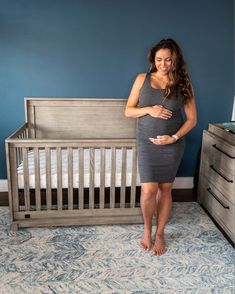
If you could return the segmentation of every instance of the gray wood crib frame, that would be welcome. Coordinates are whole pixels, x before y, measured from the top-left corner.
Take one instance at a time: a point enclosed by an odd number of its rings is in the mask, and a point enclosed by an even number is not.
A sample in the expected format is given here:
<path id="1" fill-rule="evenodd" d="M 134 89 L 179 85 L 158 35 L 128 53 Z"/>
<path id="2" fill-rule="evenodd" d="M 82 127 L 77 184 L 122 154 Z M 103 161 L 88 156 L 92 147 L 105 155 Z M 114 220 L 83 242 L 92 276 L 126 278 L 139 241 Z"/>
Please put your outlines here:
<path id="1" fill-rule="evenodd" d="M 135 129 L 137 120 L 124 117 L 126 99 L 44 98 L 24 98 L 25 106 L 25 124 L 5 140 L 6 146 L 10 216 L 11 229 L 16 230 L 20 227 L 53 226 L 85 225 L 94 224 L 143 223 L 142 215 L 137 200 L 136 184 L 137 174 Z M 100 184 L 98 190 L 98 205 L 96 196 L 97 190 L 94 185 L 94 152 L 96 148 L 100 149 Z M 111 175 L 110 186 L 107 193 L 105 183 L 105 149 L 110 149 L 111 155 Z M 73 181 L 73 152 L 76 148 L 79 155 L 79 187 L 74 190 Z M 117 149 L 121 150 L 121 184 L 118 190 L 120 196 L 116 197 L 117 189 L 115 185 L 116 159 L 116 153 Z M 52 190 L 51 181 L 51 149 L 56 151 L 57 171 L 57 187 Z M 131 184 L 129 188 L 129 195 L 127 198 L 126 175 L 126 155 L 128 149 L 132 150 Z M 34 152 L 35 186 L 32 190 L 29 183 L 28 151 Z M 66 190 L 62 186 L 62 150 L 67 150 L 68 185 Z M 45 166 L 46 188 L 42 189 L 40 183 L 40 150 L 45 151 L 46 167 Z M 89 149 L 89 187 L 84 188 L 84 161 L 83 153 L 85 149 Z M 19 165 L 23 166 L 23 188 L 19 188 L 18 182 L 18 169 Z"/>

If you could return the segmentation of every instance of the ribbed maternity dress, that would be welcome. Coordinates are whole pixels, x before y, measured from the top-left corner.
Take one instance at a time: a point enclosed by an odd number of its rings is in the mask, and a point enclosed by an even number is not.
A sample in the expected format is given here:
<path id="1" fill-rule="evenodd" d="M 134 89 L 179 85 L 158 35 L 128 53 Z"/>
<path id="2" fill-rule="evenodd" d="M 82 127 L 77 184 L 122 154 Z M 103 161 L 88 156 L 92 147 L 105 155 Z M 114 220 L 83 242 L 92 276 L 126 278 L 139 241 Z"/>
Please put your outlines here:
<path id="1" fill-rule="evenodd" d="M 159 135 L 174 135 L 183 123 L 181 109 L 183 105 L 183 99 L 179 90 L 169 98 L 164 98 L 164 89 L 156 89 L 151 86 L 150 81 L 150 73 L 147 73 L 145 80 L 140 92 L 139 98 L 138 107 L 143 107 L 157 105 L 162 105 L 172 111 L 172 117 L 167 119 L 155 118 L 148 115 L 138 118 L 137 123 L 137 135 L 136 133 L 137 143 L 138 166 L 141 183 L 151 182 L 166 183 L 170 183 L 174 181 L 180 163 L 184 152 L 185 142 L 184 137 L 180 138 L 176 143 L 165 145 L 155 145 L 148 139 L 151 137 L 155 137 Z"/>

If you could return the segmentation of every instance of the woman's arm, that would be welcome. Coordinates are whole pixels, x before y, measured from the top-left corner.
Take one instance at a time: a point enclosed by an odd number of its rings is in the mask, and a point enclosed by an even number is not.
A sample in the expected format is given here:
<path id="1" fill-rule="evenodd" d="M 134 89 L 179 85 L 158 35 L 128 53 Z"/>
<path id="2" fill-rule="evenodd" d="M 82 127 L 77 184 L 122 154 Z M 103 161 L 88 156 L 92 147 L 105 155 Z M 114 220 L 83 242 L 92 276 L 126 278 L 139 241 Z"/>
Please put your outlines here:
<path id="1" fill-rule="evenodd" d="M 184 123 L 181 127 L 176 133 L 175 135 L 179 138 L 187 134 L 190 130 L 196 126 L 197 122 L 197 113 L 195 100 L 196 99 L 192 98 L 190 100 L 185 103 L 184 108 L 185 116 L 186 114 L 186 119 Z"/>
<path id="2" fill-rule="evenodd" d="M 171 117 L 172 113 L 172 112 L 160 105 L 149 106 L 145 107 L 137 107 L 137 103 L 138 105 L 140 91 L 145 79 L 146 75 L 146 73 L 141 73 L 140 75 L 139 73 L 134 83 L 128 99 L 127 104 L 125 110 L 125 116 L 128 117 L 136 118 L 141 117 L 146 115 L 150 115 L 153 117 L 158 117 L 163 119 L 167 119 Z"/>

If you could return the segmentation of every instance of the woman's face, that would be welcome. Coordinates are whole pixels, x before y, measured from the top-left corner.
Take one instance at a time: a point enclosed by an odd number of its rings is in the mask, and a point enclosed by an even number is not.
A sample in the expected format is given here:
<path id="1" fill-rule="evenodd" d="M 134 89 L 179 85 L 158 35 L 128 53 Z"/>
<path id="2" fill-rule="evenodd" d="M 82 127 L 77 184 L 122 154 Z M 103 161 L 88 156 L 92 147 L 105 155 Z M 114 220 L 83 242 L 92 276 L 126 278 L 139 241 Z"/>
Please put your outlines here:
<path id="1" fill-rule="evenodd" d="M 155 57 L 155 64 L 158 72 L 162 75 L 167 75 L 171 69 L 172 67 L 172 55 L 170 50 L 168 49 L 161 49 L 157 51 Z"/>

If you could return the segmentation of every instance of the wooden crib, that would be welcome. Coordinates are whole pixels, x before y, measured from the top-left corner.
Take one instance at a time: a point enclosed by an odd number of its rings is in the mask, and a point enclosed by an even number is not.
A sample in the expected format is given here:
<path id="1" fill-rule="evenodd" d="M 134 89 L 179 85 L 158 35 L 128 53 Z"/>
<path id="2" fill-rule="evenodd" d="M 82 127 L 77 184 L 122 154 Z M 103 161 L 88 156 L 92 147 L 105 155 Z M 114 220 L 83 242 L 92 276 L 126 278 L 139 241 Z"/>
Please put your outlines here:
<path id="1" fill-rule="evenodd" d="M 136 153 L 135 126 L 136 120 L 124 117 L 125 99 L 39 98 L 25 98 L 25 124 L 6 140 L 6 151 L 8 178 L 10 214 L 11 229 L 16 230 L 20 227 L 53 226 L 128 223 L 139 223 L 143 221 L 140 210 L 138 188 L 139 182 Z"/>

